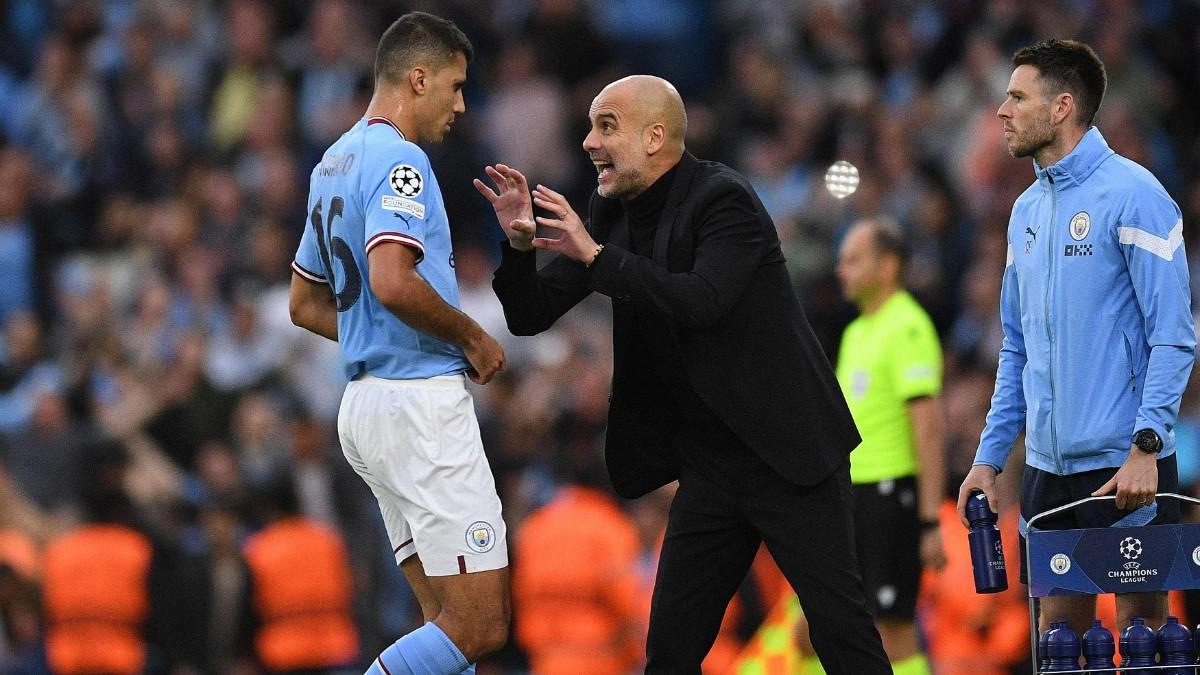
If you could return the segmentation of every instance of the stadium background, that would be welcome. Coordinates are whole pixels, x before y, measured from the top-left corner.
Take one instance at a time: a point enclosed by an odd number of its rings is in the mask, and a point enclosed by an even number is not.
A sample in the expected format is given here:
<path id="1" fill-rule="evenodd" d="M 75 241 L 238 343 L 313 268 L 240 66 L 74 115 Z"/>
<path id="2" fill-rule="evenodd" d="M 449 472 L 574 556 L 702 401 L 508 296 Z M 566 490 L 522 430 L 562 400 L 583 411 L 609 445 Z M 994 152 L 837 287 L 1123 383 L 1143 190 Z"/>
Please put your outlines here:
<path id="1" fill-rule="evenodd" d="M 1200 218 L 1200 121 L 1193 96 L 1200 87 L 1200 9 L 1195 2 L 1133 1 L 612 0 L 358 1 L 11 0 L 0 4 L 0 468 L 0 671 L 36 658 L 41 631 L 37 558 L 27 555 L 79 520 L 97 436 L 121 438 L 133 458 L 127 486 L 140 522 L 208 582 L 197 607 L 220 607 L 235 594 L 240 544 L 258 525 L 259 499 L 281 479 L 294 485 L 305 515 L 339 528 L 351 553 L 364 660 L 419 621 L 419 612 L 392 562 L 373 500 L 339 455 L 334 425 L 341 390 L 335 346 L 290 325 L 287 309 L 288 265 L 304 223 L 307 175 L 325 147 L 360 116 L 370 95 L 373 48 L 382 29 L 404 10 L 423 9 L 455 19 L 476 45 L 463 114 L 444 145 L 428 148 L 451 218 L 464 309 L 505 345 L 511 366 L 503 378 L 475 392 L 485 441 L 514 537 L 531 511 L 550 500 L 568 476 L 595 467 L 602 441 L 611 360 L 606 302 L 595 298 L 538 338 L 511 338 L 489 285 L 501 235 L 488 206 L 469 184 L 485 164 L 503 160 L 580 202 L 594 186 L 594 172 L 580 148 L 589 101 L 604 83 L 630 72 L 658 73 L 677 84 L 688 106 L 690 151 L 731 164 L 750 177 L 778 226 L 792 275 L 814 326 L 831 355 L 853 310 L 841 300 L 832 272 L 839 237 L 856 217 L 884 212 L 903 224 L 913 255 L 908 284 L 935 319 L 946 349 L 945 424 L 952 491 L 969 465 L 988 405 L 1000 337 L 997 310 L 1008 208 L 1033 177 L 1028 161 L 1008 157 L 994 113 L 1007 84 L 1012 50 L 1046 36 L 1073 36 L 1092 43 L 1108 67 L 1109 89 L 1097 123 L 1113 148 L 1152 169 L 1181 206 L 1188 224 Z M 669 493 L 621 505 L 640 542 L 638 554 L 620 574 L 647 590 Z M 1193 493 L 1200 467 L 1200 386 L 1187 390 L 1178 429 L 1182 481 Z M 192 617 L 204 630 L 194 666 L 227 673 L 240 640 L 217 615 Z M 855 162 L 864 177 L 858 193 L 839 203 L 821 186 L 824 169 L 837 158 Z M 524 658 L 516 643 L 479 672 L 522 673 Z M 734 635 L 747 636 L 767 608 L 749 605 Z M 1194 289 L 1200 290 L 1200 249 L 1188 231 Z M 987 606 L 970 629 L 985 635 L 998 613 Z M 931 592 L 922 603 L 923 617 L 935 617 L 945 599 Z M 995 661 L 1021 661 L 1019 643 Z M 574 543 L 547 541 L 547 557 Z M 965 576 L 930 583 L 965 587 Z"/>

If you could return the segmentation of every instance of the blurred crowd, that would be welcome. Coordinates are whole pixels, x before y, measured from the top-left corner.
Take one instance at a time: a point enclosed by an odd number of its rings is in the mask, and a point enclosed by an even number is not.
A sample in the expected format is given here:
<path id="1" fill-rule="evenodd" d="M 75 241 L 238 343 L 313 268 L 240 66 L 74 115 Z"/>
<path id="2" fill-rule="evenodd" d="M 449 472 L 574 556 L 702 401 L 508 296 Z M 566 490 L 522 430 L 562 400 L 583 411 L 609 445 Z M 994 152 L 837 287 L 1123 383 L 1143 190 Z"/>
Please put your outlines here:
<path id="1" fill-rule="evenodd" d="M 969 467 L 988 406 L 1001 334 L 997 314 L 1008 210 L 1033 177 L 1029 161 L 1007 156 L 995 112 L 1005 93 L 1013 50 L 1047 36 L 1077 37 L 1093 45 L 1107 66 L 1110 86 L 1096 123 L 1115 150 L 1151 168 L 1183 209 L 1185 223 L 1200 223 L 1200 121 L 1187 92 L 1200 89 L 1200 6 L 1166 0 L 994 0 L 429 0 L 10 0 L 0 5 L 0 530 L 0 672 L 41 672 L 47 624 L 41 557 L 50 545 L 83 521 L 113 517 L 112 500 L 94 499 L 118 441 L 124 517 L 169 560 L 188 593 L 189 628 L 163 632 L 150 664 L 170 672 L 252 672 L 265 666 L 253 626 L 228 618 L 263 610 L 247 544 L 276 520 L 280 493 L 294 513 L 337 534 L 345 548 L 357 651 L 342 663 L 352 671 L 422 619 L 390 552 L 373 498 L 341 458 L 334 422 L 343 386 L 335 345 L 292 326 L 287 315 L 289 264 L 304 225 L 308 173 L 326 148 L 364 112 L 371 93 L 374 46 L 383 29 L 405 10 L 422 9 L 454 19 L 475 44 L 463 114 L 444 144 L 427 148 L 450 213 L 463 308 L 508 350 L 509 372 L 473 394 L 514 544 L 517 626 L 511 647 L 478 672 L 523 673 L 537 645 L 558 640 L 547 616 L 521 623 L 545 591 L 538 578 L 608 593 L 621 641 L 616 672 L 636 669 L 655 556 L 670 493 L 620 503 L 605 489 L 600 461 L 611 369 L 608 304 L 594 297 L 539 338 L 512 338 L 489 286 L 503 234 L 470 182 L 487 163 L 506 162 L 581 204 L 594 186 L 594 171 L 581 148 L 588 104 L 604 83 L 628 73 L 652 73 L 676 83 L 688 107 L 688 150 L 738 168 L 752 180 L 779 230 L 791 274 L 814 327 L 831 357 L 854 310 L 842 300 L 832 269 L 841 235 L 857 217 L 886 213 L 903 226 L 911 249 L 908 286 L 933 315 L 946 351 L 945 418 L 950 494 Z M 1200 474 L 1200 385 L 1186 395 L 1177 431 L 1182 482 L 1193 490 Z M 728 626 L 729 653 L 751 636 L 776 593 L 749 593 Z M 857 194 L 838 201 L 823 188 L 824 169 L 840 158 L 856 164 L 863 178 Z M 923 607 L 931 625 L 964 622 L 983 636 L 996 611 L 957 618 L 932 591 Z M 566 510 L 538 531 L 520 541 L 531 514 L 548 504 Z M 1195 293 L 1200 293 L 1200 245 L 1186 228 Z M 1027 657 L 1018 648 L 992 651 L 998 673 Z M 547 568 L 522 580 L 522 556 Z M 1002 507 L 1016 503 L 1010 484 Z"/>

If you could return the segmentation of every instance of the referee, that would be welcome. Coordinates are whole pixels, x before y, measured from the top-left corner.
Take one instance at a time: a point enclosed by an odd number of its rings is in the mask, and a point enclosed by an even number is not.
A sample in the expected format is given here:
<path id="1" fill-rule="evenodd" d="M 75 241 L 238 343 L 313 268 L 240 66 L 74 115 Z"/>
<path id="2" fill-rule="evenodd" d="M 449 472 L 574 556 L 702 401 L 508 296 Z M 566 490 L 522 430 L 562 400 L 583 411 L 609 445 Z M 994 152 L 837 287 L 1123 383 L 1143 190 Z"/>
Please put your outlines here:
<path id="1" fill-rule="evenodd" d="M 937 334 L 927 313 L 902 286 L 905 252 L 904 239 L 893 223 L 880 218 L 858 221 L 844 238 L 836 271 L 846 297 L 858 307 L 861 315 L 848 326 L 841 341 L 836 375 L 864 441 L 850 455 L 855 504 L 854 517 L 857 551 L 868 603 L 896 675 L 929 674 L 929 664 L 919 645 L 915 622 L 915 609 L 922 565 L 939 569 L 945 562 L 937 516 L 945 491 L 939 396 L 942 378 L 941 350 Z M 802 620 L 796 635 L 802 646 L 807 640 L 807 626 Z"/>

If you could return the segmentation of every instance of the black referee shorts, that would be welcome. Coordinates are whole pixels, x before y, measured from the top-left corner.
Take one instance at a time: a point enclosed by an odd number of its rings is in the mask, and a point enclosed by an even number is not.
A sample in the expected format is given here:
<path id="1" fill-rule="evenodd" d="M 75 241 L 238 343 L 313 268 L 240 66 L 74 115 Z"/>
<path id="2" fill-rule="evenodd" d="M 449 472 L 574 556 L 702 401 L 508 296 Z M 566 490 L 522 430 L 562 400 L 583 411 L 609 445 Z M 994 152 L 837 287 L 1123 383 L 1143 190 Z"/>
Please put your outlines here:
<path id="1" fill-rule="evenodd" d="M 1040 513 L 1088 497 L 1116 474 L 1117 468 L 1105 468 L 1061 476 L 1025 465 L 1021 495 L 1022 530 L 1029 519 Z M 1037 521 L 1035 528 L 1041 530 L 1058 530 L 1096 528 L 1126 525 L 1130 526 L 1172 524 L 1180 523 L 1180 503 L 1174 499 L 1162 499 L 1149 506 L 1134 510 L 1118 510 L 1112 500 L 1091 502 Z M 1158 460 L 1158 492 L 1178 492 L 1178 474 L 1175 454 Z M 1020 578 L 1022 583 L 1027 583 L 1025 536 L 1020 536 Z"/>
<path id="2" fill-rule="evenodd" d="M 861 570 L 868 610 L 874 618 L 914 620 L 921 572 L 919 553 L 920 534 L 916 477 L 909 476 L 872 483 L 853 485 L 855 516 L 854 520 L 857 555 Z"/>

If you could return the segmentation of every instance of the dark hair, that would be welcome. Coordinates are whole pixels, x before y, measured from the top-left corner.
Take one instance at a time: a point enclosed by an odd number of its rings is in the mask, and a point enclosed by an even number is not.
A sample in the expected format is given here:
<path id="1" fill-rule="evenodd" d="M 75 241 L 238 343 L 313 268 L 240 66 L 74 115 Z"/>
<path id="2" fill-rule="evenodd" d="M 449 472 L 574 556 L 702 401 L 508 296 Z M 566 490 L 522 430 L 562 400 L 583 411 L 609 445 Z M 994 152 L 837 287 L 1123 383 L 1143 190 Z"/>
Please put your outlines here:
<path id="1" fill-rule="evenodd" d="M 426 65 L 435 71 L 451 61 L 456 53 L 462 53 L 468 63 L 472 60 L 474 53 L 472 45 L 464 33 L 451 21 L 424 12 L 414 11 L 401 16 L 384 33 L 378 44 L 375 67 L 376 80 L 385 79 L 390 82 L 399 82 L 415 65 Z"/>
<path id="2" fill-rule="evenodd" d="M 1088 45 L 1074 40 L 1050 39 L 1021 49 L 1014 54 L 1012 60 L 1013 66 L 1030 65 L 1037 69 L 1047 97 L 1063 92 L 1070 92 L 1076 100 L 1077 117 L 1086 127 L 1090 127 L 1103 99 L 1107 84 L 1105 67 L 1095 51 Z"/>

